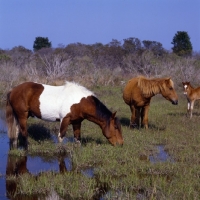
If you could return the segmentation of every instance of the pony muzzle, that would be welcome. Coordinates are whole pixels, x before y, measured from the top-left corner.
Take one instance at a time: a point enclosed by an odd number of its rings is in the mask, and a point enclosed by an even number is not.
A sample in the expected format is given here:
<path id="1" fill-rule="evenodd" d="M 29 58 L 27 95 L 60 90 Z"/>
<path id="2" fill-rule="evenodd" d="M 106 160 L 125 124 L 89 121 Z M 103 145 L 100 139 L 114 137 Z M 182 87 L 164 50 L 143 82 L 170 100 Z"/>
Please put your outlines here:
<path id="1" fill-rule="evenodd" d="M 172 101 L 173 106 L 174 105 L 178 105 L 178 100 L 174 100 L 176 101 Z"/>
<path id="2" fill-rule="evenodd" d="M 110 143 L 114 146 L 121 145 L 122 146 L 124 142 L 123 139 L 114 139 L 113 141 L 113 138 L 107 138 Z"/>

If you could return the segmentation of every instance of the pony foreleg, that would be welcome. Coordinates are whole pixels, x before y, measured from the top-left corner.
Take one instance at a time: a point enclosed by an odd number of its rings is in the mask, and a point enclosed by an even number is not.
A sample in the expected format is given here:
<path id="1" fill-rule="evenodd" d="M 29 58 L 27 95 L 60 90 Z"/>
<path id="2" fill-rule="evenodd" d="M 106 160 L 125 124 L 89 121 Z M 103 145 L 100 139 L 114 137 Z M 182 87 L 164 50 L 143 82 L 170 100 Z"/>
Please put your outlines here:
<path id="1" fill-rule="evenodd" d="M 187 107 L 187 116 L 188 118 L 190 114 L 190 110 L 191 104 L 188 100 Z"/>
<path id="2" fill-rule="evenodd" d="M 194 101 L 191 101 L 190 106 L 190 118 L 192 118 L 192 113 L 194 106 Z"/>
<path id="3" fill-rule="evenodd" d="M 60 131 L 58 135 L 58 140 L 61 144 L 63 140 L 66 132 L 69 124 L 70 124 L 70 118 L 66 118 L 68 117 L 64 118 L 61 120 L 60 129 Z"/>
<path id="4" fill-rule="evenodd" d="M 80 144 L 81 136 L 81 131 L 80 133 L 81 127 L 81 122 L 79 123 L 73 124 L 75 123 L 72 124 L 73 128 L 75 142 L 79 142 Z"/>

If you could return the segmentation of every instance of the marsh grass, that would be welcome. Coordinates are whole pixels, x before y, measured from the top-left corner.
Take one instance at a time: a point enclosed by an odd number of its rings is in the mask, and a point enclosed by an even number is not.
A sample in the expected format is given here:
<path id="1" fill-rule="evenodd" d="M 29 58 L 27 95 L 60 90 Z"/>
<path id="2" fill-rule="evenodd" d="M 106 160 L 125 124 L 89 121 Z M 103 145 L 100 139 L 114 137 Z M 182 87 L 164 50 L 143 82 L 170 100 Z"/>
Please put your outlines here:
<path id="1" fill-rule="evenodd" d="M 195 106 L 194 115 L 192 119 L 186 117 L 187 104 L 184 96 L 180 92 L 179 97 L 179 105 L 176 107 L 159 95 L 152 99 L 149 115 L 149 130 L 137 129 L 133 130 L 128 128 L 130 113 L 129 107 L 122 101 L 122 86 L 113 88 L 109 87 L 103 87 L 93 88 L 101 101 L 107 105 L 107 107 L 113 111 L 117 111 L 117 115 L 120 119 L 122 126 L 124 141 L 123 147 L 114 147 L 109 144 L 98 126 L 85 120 L 82 125 L 82 144 L 80 145 L 70 142 L 60 145 L 54 142 L 52 138 L 47 136 L 58 131 L 58 124 L 51 124 L 47 123 L 37 126 L 38 121 L 30 121 L 30 126 L 34 124 L 34 128 L 28 131 L 35 132 L 48 137 L 42 138 L 36 138 L 31 136 L 29 140 L 29 155 L 50 155 L 54 156 L 64 153 L 70 155 L 72 166 L 72 171 L 64 173 L 44 173 L 36 178 L 27 173 L 15 179 L 20 179 L 17 192 L 29 195 L 32 195 L 36 193 L 45 194 L 51 191 L 56 191 L 59 196 L 65 199 L 98 199 L 102 196 L 103 199 L 200 199 L 200 136 L 199 132 L 200 128 L 200 110 Z M 164 149 L 172 159 L 172 161 L 159 162 L 151 163 L 148 157 L 155 156 L 158 152 L 157 145 L 163 145 Z M 90 178 L 80 173 L 82 169 L 92 168 L 94 169 L 94 177 Z M 72 129 L 70 127 L 66 137 L 73 137 Z M 44 132 L 49 133 L 43 135 Z M 38 126 L 40 130 L 37 130 Z"/>

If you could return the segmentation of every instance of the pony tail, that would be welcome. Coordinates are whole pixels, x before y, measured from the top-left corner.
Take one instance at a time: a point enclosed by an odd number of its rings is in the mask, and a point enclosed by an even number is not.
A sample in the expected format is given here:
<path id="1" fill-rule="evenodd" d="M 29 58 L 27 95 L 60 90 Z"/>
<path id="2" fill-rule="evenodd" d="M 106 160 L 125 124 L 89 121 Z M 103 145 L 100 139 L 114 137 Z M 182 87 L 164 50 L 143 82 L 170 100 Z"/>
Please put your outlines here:
<path id="1" fill-rule="evenodd" d="M 10 144 L 11 146 L 17 143 L 18 136 L 17 125 L 18 125 L 17 120 L 12 107 L 10 103 L 10 93 L 11 93 L 10 91 L 7 95 L 6 104 L 6 119 L 8 131 L 7 131 L 9 139 L 10 139 Z"/>

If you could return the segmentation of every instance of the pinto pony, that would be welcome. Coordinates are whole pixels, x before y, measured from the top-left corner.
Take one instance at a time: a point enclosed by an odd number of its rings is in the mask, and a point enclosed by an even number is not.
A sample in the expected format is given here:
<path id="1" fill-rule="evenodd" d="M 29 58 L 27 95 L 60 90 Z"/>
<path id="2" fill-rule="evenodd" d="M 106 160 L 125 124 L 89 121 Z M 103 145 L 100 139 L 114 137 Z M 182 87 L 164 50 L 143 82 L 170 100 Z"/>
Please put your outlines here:
<path id="1" fill-rule="evenodd" d="M 148 113 L 150 105 L 151 98 L 157 94 L 162 94 L 163 97 L 172 102 L 172 104 L 177 105 L 178 103 L 178 97 L 174 89 L 174 85 L 172 80 L 169 78 L 158 78 L 148 79 L 142 76 L 137 76 L 139 77 L 132 78 L 127 84 L 124 89 L 123 94 L 123 98 L 126 104 L 130 106 L 131 114 L 132 112 L 130 123 L 130 127 L 135 128 L 133 127 L 138 127 L 139 129 L 140 121 L 140 117 L 141 119 L 141 123 L 147 130 L 148 128 Z"/>
<path id="2" fill-rule="evenodd" d="M 187 115 L 191 117 L 189 118 L 192 118 L 192 113 L 194 106 L 195 101 L 200 99 L 200 87 L 195 88 L 189 83 L 191 82 L 182 82 L 184 90 L 184 95 L 186 96 L 188 103 L 187 111 Z"/>
<path id="3" fill-rule="evenodd" d="M 67 130 L 68 125 L 72 124 L 75 139 L 80 141 L 80 136 L 81 122 L 86 119 L 95 123 L 100 126 L 104 135 L 112 145 L 123 144 L 123 140 L 120 122 L 116 116 L 115 118 L 116 112 L 112 113 L 93 93 L 84 87 L 75 83 L 67 82 L 62 86 L 53 86 L 35 83 L 33 82 L 25 82 L 13 88 L 7 95 L 6 112 L 6 119 L 8 127 L 8 135 L 10 139 L 10 147 L 17 147 L 17 138 L 20 131 L 25 141 L 25 147 L 27 150 L 27 121 L 28 117 L 35 117 L 49 121 L 60 121 L 60 128 L 58 136 L 59 142 L 62 142 L 64 136 Z"/>

